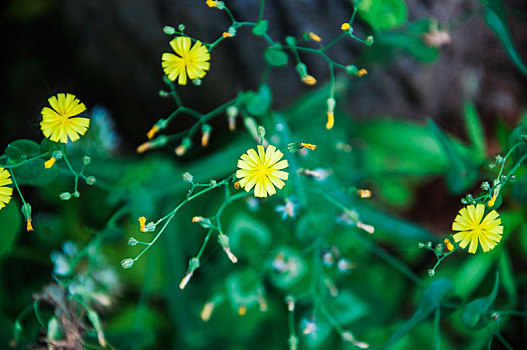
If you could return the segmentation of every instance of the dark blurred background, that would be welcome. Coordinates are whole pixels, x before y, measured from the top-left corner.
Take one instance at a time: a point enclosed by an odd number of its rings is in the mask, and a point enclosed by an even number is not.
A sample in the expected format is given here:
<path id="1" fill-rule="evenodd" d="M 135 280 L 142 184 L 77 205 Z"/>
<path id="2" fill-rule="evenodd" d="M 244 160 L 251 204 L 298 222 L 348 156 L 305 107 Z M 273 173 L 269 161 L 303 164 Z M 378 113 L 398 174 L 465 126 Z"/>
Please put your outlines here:
<path id="1" fill-rule="evenodd" d="M 145 133 L 155 121 L 168 115 L 174 107 L 172 101 L 158 97 L 158 91 L 164 87 L 160 59 L 162 53 L 169 50 L 169 38 L 162 31 L 163 26 L 185 24 L 187 34 L 207 42 L 215 40 L 230 24 L 223 12 L 206 7 L 204 1 L 188 0 L 171 1 L 113 0 L 13 0 L 1 2 L 1 43 L 4 59 L 0 69 L 2 80 L 0 99 L 0 149 L 16 138 L 40 139 L 40 111 L 49 96 L 57 92 L 65 91 L 74 93 L 89 107 L 99 103 L 108 108 L 116 123 L 118 132 L 122 135 L 124 151 L 130 152 L 145 139 Z M 512 125 L 518 118 L 526 102 L 527 81 L 509 59 L 499 41 L 483 20 L 480 2 L 464 0 L 407 0 L 410 22 L 422 18 L 436 18 L 442 27 L 450 28 L 451 44 L 442 47 L 439 59 L 434 64 L 423 64 L 404 54 L 396 56 L 396 64 L 385 65 L 369 61 L 369 75 L 359 81 L 355 80 L 347 91 L 347 110 L 350 115 L 364 118 L 378 115 L 414 119 L 431 117 L 447 130 L 461 134 L 459 120 L 462 100 L 473 99 L 487 126 L 499 117 Z M 200 110 L 206 111 L 235 96 L 238 91 L 257 87 L 264 64 L 258 45 L 264 48 L 265 42 L 252 39 L 249 29 L 242 28 L 236 38 L 225 41 L 215 49 L 210 70 L 200 87 L 189 86 L 181 90 L 185 103 Z M 340 33 L 340 23 L 347 21 L 351 8 L 349 1 L 342 0 L 322 1 L 305 0 L 299 1 L 274 0 L 267 2 L 265 17 L 270 19 L 270 35 L 277 41 L 288 35 L 300 37 L 305 31 L 313 31 L 328 41 Z M 291 64 L 274 72 L 271 81 L 275 98 L 273 107 L 282 108 L 294 101 L 296 96 L 313 88 L 301 84 Z M 523 58 L 527 58 L 526 2 L 520 0 L 508 1 L 510 26 L 516 47 Z M 360 65 L 362 48 L 356 41 L 337 46 L 330 53 L 339 63 Z M 259 0 L 234 0 L 227 3 L 237 19 L 256 20 Z M 328 78 L 327 65 L 317 57 L 303 55 L 311 74 L 317 77 L 320 86 Z M 364 37 L 372 31 L 359 24 L 355 32 Z M 186 127 L 191 122 L 182 117 L 172 129 Z M 215 130 L 225 128 L 225 122 L 216 121 Z"/>

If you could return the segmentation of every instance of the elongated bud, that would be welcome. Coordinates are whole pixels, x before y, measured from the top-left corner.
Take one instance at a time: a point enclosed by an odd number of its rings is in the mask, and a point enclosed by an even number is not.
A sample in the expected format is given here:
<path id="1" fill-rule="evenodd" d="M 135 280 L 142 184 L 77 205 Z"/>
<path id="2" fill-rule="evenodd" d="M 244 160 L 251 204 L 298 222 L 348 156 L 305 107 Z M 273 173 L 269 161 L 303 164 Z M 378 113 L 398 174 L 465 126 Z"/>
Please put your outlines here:
<path id="1" fill-rule="evenodd" d="M 55 163 L 56 162 L 56 158 L 54 157 L 52 157 L 44 163 L 44 167 L 47 169 L 51 168 Z"/>
<path id="2" fill-rule="evenodd" d="M 336 103 L 335 99 L 332 97 L 331 97 L 327 99 L 327 113 L 328 121 L 327 119 L 326 129 L 332 129 L 334 125 L 334 110 Z"/>
<path id="3" fill-rule="evenodd" d="M 295 308 L 295 301 L 293 297 L 289 295 L 285 299 L 287 306 L 289 312 L 293 312 Z"/>
<path id="4" fill-rule="evenodd" d="M 26 229 L 29 233 L 29 231 L 33 231 L 32 223 L 31 219 L 27 219 L 26 222 Z"/>
<path id="5" fill-rule="evenodd" d="M 199 268 L 200 264 L 199 260 L 197 257 L 193 257 L 195 258 L 190 259 L 188 269 L 186 275 L 185 275 L 180 283 L 179 287 L 180 289 L 184 289 L 190 280 L 193 275 L 194 271 Z"/>
<path id="6" fill-rule="evenodd" d="M 356 340 L 352 333 L 348 331 L 343 331 L 345 332 L 342 332 L 341 336 L 344 342 L 345 341 L 351 343 L 356 347 L 363 349 L 369 348 L 369 344 L 362 342 Z"/>
<path id="7" fill-rule="evenodd" d="M 223 234 L 220 234 L 218 237 L 218 241 L 222 247 L 224 251 L 227 255 L 229 259 L 230 259 L 232 263 L 237 263 L 238 260 L 236 256 L 231 252 L 229 244 L 229 237 Z"/>
<path id="8" fill-rule="evenodd" d="M 193 274 L 194 273 L 187 273 L 181 281 L 179 285 L 179 287 L 182 291 L 184 289 L 190 280 Z"/>
<path id="9" fill-rule="evenodd" d="M 234 105 L 230 106 L 226 109 L 226 113 L 228 118 L 229 131 L 234 131 L 236 128 L 236 119 L 238 115 L 239 111 L 238 107 L 237 107 Z"/>
<path id="10" fill-rule="evenodd" d="M 315 150 L 316 149 L 316 145 L 311 144 L 307 143 L 305 143 L 301 142 L 300 144 L 302 147 L 307 148 L 311 150 Z"/>
<path id="11" fill-rule="evenodd" d="M 203 147 L 206 147 L 208 145 L 212 129 L 210 125 L 206 124 L 205 123 L 202 127 L 202 134 L 201 143 Z"/>
<path id="12" fill-rule="evenodd" d="M 176 155 L 181 156 L 183 156 L 191 146 L 191 142 L 189 138 L 184 138 L 179 146 L 176 147 L 175 151 Z"/>
<path id="13" fill-rule="evenodd" d="M 316 84 L 317 82 L 316 78 L 315 78 L 311 75 L 308 74 L 302 78 L 302 80 L 306 85 L 310 85 L 311 86 Z"/>
<path id="14" fill-rule="evenodd" d="M 303 63 L 298 63 L 296 67 L 297 72 L 302 80 L 303 80 L 306 75 L 307 77 L 307 66 Z"/>
<path id="15" fill-rule="evenodd" d="M 374 227 L 370 225 L 365 224 L 359 221 L 359 222 L 356 223 L 356 226 L 361 229 L 365 231 L 370 234 L 373 234 L 374 232 Z"/>
<path id="16" fill-rule="evenodd" d="M 322 41 L 322 38 L 316 34 L 312 32 L 309 32 L 308 35 L 311 40 L 318 42 Z"/>
<path id="17" fill-rule="evenodd" d="M 144 143 L 137 147 L 136 151 L 138 152 L 136 153 L 143 153 L 148 150 L 154 148 L 160 147 L 165 145 L 168 141 L 167 137 L 162 135 L 155 139 Z"/>
<path id="18" fill-rule="evenodd" d="M 204 306 L 201 312 L 200 316 L 203 321 L 208 322 L 210 319 L 212 313 L 215 306 L 215 303 L 212 301 L 208 301 Z"/>
<path id="19" fill-rule="evenodd" d="M 357 72 L 357 76 L 361 77 L 368 74 L 367 70 L 363 68 L 361 69 Z"/>
<path id="20" fill-rule="evenodd" d="M 246 128 L 254 139 L 257 141 L 259 141 L 258 127 L 256 122 L 253 118 L 249 117 L 245 117 L 247 118 L 244 118 L 244 123 Z"/>

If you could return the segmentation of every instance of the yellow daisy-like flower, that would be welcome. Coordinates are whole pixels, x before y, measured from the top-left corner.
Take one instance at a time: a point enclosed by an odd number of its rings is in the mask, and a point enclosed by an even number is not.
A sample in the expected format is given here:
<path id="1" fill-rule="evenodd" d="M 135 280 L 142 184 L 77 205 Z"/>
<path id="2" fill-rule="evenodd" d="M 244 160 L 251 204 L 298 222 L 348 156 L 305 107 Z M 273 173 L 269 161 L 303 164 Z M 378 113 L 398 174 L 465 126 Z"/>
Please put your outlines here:
<path id="1" fill-rule="evenodd" d="M 207 47 L 198 40 L 191 48 L 191 38 L 180 36 L 169 42 L 176 55 L 169 53 L 163 53 L 162 58 L 162 66 L 165 73 L 172 82 L 178 79 L 178 84 L 182 85 L 186 85 L 187 81 L 187 75 L 190 80 L 205 77 L 206 72 L 210 67 L 210 54 Z"/>
<path id="2" fill-rule="evenodd" d="M 11 184 L 12 184 L 12 180 L 10 179 L 10 175 L 8 171 L 0 167 L 0 209 L 1 209 L 6 206 L 9 202 L 12 196 L 13 189 L 9 187 L 5 186 Z"/>
<path id="3" fill-rule="evenodd" d="M 288 164 L 287 160 L 280 160 L 283 156 L 282 152 L 278 150 L 273 145 L 269 145 L 265 151 L 262 145 L 257 146 L 258 153 L 253 149 L 249 149 L 246 154 L 242 155 L 237 164 L 240 169 L 236 171 L 236 176 L 240 178 L 239 185 L 248 192 L 254 187 L 254 193 L 255 197 L 265 197 L 270 196 L 276 193 L 274 186 L 280 189 L 286 184 L 282 180 L 288 180 L 288 173 L 280 170 L 287 168 Z"/>
<path id="4" fill-rule="evenodd" d="M 87 110 L 85 105 L 81 102 L 72 94 L 59 93 L 57 96 L 53 96 L 47 100 L 52 108 L 44 107 L 41 112 L 42 117 L 41 128 L 44 136 L 55 142 L 67 143 L 68 138 L 72 141 L 78 140 L 80 136 L 85 134 L 90 124 L 90 119 L 81 117 L 71 118 Z"/>
<path id="5" fill-rule="evenodd" d="M 457 231 L 461 231 L 453 235 L 454 242 L 460 242 L 460 247 L 464 249 L 470 241 L 469 253 L 475 254 L 479 242 L 484 252 L 491 250 L 500 242 L 503 232 L 503 226 L 501 226 L 501 220 L 498 214 L 494 209 L 483 218 L 485 207 L 483 204 L 477 204 L 477 206 L 471 205 L 461 209 L 455 219 L 452 226 L 452 230 Z"/>

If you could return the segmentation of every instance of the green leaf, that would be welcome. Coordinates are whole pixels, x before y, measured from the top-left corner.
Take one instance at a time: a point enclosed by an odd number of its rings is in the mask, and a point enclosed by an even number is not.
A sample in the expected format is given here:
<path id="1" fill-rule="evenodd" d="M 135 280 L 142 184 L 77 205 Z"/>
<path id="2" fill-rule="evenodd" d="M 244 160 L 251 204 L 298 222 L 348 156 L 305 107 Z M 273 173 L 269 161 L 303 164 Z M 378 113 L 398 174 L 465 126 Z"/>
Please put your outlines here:
<path id="1" fill-rule="evenodd" d="M 272 66 L 279 67 L 287 65 L 288 61 L 288 56 L 285 52 L 280 49 L 272 47 L 268 47 L 264 52 L 264 57 L 268 64 Z"/>
<path id="2" fill-rule="evenodd" d="M 488 297 L 480 298 L 474 300 L 465 306 L 462 312 L 461 317 L 462 323 L 467 327 L 471 329 L 481 329 L 489 323 L 490 319 L 491 318 L 485 317 L 485 315 L 493 303 L 497 295 L 499 288 L 499 273 L 496 273 L 496 278 L 494 287 L 491 293 Z"/>
<path id="3" fill-rule="evenodd" d="M 485 138 L 482 125 L 480 120 L 476 109 L 473 103 L 469 101 L 466 101 L 463 106 L 464 113 L 468 136 L 477 154 L 483 159 L 485 158 L 486 154 L 486 149 Z"/>
<path id="4" fill-rule="evenodd" d="M 15 177 L 19 185 L 27 185 L 42 186 L 51 183 L 58 175 L 58 168 L 57 166 L 47 169 L 44 166 L 45 160 L 41 158 L 29 160 L 42 154 L 41 151 L 41 146 L 34 141 L 22 139 L 14 141 L 7 146 L 5 153 L 8 157 L 8 164 L 17 164 L 23 162 L 25 163 L 12 169 Z"/>
<path id="5" fill-rule="evenodd" d="M 442 301 L 450 295 L 453 290 L 454 285 L 449 279 L 438 279 L 430 284 L 424 291 L 419 304 L 418 308 L 410 320 L 407 321 L 391 338 L 388 343 L 387 348 L 391 347 L 407 333 L 416 326 L 426 320 L 426 318 L 439 308 Z"/>
<path id="6" fill-rule="evenodd" d="M 228 232 L 229 232 L 230 244 L 233 250 L 242 252 L 245 251 L 252 251 L 258 249 L 265 249 L 269 246 L 271 239 L 271 233 L 265 224 L 252 218 L 245 214 L 239 214 L 232 219 Z"/>
<path id="7" fill-rule="evenodd" d="M 0 246 L 0 258 L 6 253 L 10 251 L 13 246 L 19 232 L 20 232 L 23 220 L 21 213 L 16 202 L 12 200 L 7 206 L 0 210 L 0 225 L 2 234 L 2 243 Z"/>
<path id="8" fill-rule="evenodd" d="M 527 142 L 525 139 L 525 135 L 527 135 L 527 123 L 523 123 L 515 128 L 510 135 L 507 142 L 509 149 L 513 147 L 518 143 L 521 144 L 515 150 L 513 156 L 516 162 L 527 153 Z M 524 160 L 523 162 L 524 164 L 527 160 Z"/>
<path id="9" fill-rule="evenodd" d="M 266 20 L 261 20 L 253 27 L 252 32 L 254 35 L 258 36 L 262 36 L 267 32 L 268 26 L 268 21 Z"/>
<path id="10" fill-rule="evenodd" d="M 527 67 L 515 48 L 507 20 L 505 6 L 501 0 L 479 0 L 486 5 L 485 20 L 489 27 L 493 30 L 500 40 L 510 58 L 524 75 L 527 75 Z"/>
<path id="11" fill-rule="evenodd" d="M 359 2 L 358 11 L 361 18 L 370 24 L 376 31 L 398 27 L 404 24 L 407 20 L 408 10 L 405 2 L 401 0 L 363 0 Z"/>
<path id="12" fill-rule="evenodd" d="M 471 186 L 477 177 L 477 172 L 473 171 L 472 167 L 468 167 L 469 160 L 463 157 L 452 142 L 442 131 L 433 120 L 429 119 L 428 123 L 428 127 L 433 133 L 446 154 L 450 164 L 447 174 L 447 183 L 449 190 L 453 193 L 457 194 L 461 193 Z"/>
<path id="13" fill-rule="evenodd" d="M 271 90 L 267 84 L 262 84 L 257 92 L 251 91 L 245 92 L 244 97 L 245 105 L 249 114 L 260 117 L 269 111 L 272 101 L 272 97 Z"/>

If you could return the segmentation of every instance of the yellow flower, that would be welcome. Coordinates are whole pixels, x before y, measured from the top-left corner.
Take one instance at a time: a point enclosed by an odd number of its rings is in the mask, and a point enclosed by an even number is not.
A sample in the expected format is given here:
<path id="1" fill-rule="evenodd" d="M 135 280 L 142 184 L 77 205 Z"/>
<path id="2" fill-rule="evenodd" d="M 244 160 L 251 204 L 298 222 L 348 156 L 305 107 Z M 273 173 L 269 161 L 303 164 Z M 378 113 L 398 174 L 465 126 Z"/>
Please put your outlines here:
<path id="1" fill-rule="evenodd" d="M 288 180 L 288 173 L 280 170 L 288 167 L 287 160 L 280 160 L 283 156 L 282 152 L 278 150 L 273 145 L 269 145 L 265 151 L 262 145 L 257 146 L 258 153 L 253 149 L 249 149 L 246 154 L 242 155 L 237 164 L 240 169 L 236 171 L 236 176 L 240 178 L 239 185 L 249 192 L 253 187 L 255 188 L 254 195 L 257 197 L 265 197 L 270 196 L 276 193 L 274 186 L 280 189 L 286 184 L 282 180 Z"/>
<path id="2" fill-rule="evenodd" d="M 210 54 L 206 46 L 199 41 L 197 41 L 191 48 L 191 39 L 187 37 L 182 37 L 180 36 L 169 42 L 176 55 L 169 53 L 163 53 L 162 58 L 162 66 L 165 73 L 171 81 L 175 81 L 178 77 L 178 84 L 182 85 L 186 85 L 187 81 L 187 75 L 190 80 L 204 77 L 210 66 Z"/>
<path id="3" fill-rule="evenodd" d="M 343 31 L 348 30 L 351 28 L 350 24 L 348 23 L 343 23 L 341 26 L 341 28 Z"/>
<path id="4" fill-rule="evenodd" d="M 454 241 L 459 242 L 460 247 L 464 249 L 470 241 L 469 253 L 475 254 L 479 242 L 484 252 L 491 250 L 500 242 L 503 232 L 503 228 L 499 215 L 494 209 L 483 218 L 485 207 L 483 204 L 477 204 L 477 206 L 471 205 L 461 209 L 453 222 L 452 229 L 459 232 L 453 235 Z"/>
<path id="5" fill-rule="evenodd" d="M 0 167 L 0 209 L 2 209 L 10 200 L 12 195 L 13 189 L 9 187 L 5 185 L 12 184 L 12 180 L 10 179 L 10 175 L 8 171 Z"/>
<path id="6" fill-rule="evenodd" d="M 85 105 L 78 100 L 73 94 L 58 93 L 57 96 L 53 96 L 47 100 L 52 108 L 44 107 L 41 112 L 42 117 L 41 128 L 44 136 L 55 142 L 68 143 L 68 138 L 72 141 L 78 140 L 80 136 L 85 134 L 90 124 L 90 119 L 81 117 L 71 118 L 85 111 L 86 109 Z"/>

